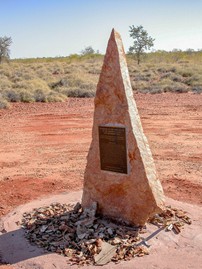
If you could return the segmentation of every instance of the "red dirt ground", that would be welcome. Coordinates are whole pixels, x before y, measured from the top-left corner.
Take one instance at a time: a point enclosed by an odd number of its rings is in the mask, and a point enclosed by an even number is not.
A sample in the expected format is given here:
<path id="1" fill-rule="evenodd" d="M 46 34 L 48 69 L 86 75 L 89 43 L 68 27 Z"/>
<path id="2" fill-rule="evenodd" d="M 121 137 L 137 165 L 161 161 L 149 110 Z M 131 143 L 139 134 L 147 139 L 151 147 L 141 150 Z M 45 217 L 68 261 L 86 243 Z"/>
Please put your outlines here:
<path id="1" fill-rule="evenodd" d="M 11 110 L 0 110 L 0 216 L 4 215 L 18 205 L 22 204 L 41 196 L 48 194 L 81 189 L 82 185 L 87 153 L 90 145 L 93 114 L 93 99 L 81 99 L 71 98 L 65 103 L 35 103 L 31 104 L 19 103 L 13 103 Z M 135 97 L 145 133 L 149 141 L 159 176 L 164 188 L 165 194 L 175 199 L 202 205 L 202 96 L 195 94 L 173 94 L 167 93 L 154 95 L 146 94 L 136 94 Z"/>
<path id="2" fill-rule="evenodd" d="M 86 162 L 86 158 L 91 139 L 91 132 L 93 116 L 93 99 L 82 99 L 70 98 L 66 103 L 37 103 L 31 104 L 19 103 L 13 104 L 10 110 L 0 110 L 0 218 L 17 206 L 44 195 L 49 194 L 82 189 L 83 177 Z M 136 94 L 135 97 L 145 133 L 149 141 L 157 169 L 158 174 L 163 186 L 166 195 L 174 199 L 202 205 L 202 96 L 195 94 L 175 94 L 167 93 L 154 95 L 146 94 Z"/>

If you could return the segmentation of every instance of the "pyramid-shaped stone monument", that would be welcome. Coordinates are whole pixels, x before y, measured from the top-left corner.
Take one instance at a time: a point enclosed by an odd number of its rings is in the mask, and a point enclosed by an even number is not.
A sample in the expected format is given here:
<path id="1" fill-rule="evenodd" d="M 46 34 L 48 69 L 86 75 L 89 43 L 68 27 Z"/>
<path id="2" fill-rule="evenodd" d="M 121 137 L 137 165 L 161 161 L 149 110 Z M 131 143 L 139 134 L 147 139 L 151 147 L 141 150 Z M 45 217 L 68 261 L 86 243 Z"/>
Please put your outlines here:
<path id="1" fill-rule="evenodd" d="M 84 187 L 82 201 L 83 208 L 90 206 L 94 202 L 98 202 L 98 212 L 105 216 L 115 219 L 123 220 L 136 225 L 144 225 L 149 217 L 161 211 L 164 206 L 164 196 L 161 184 L 157 177 L 154 163 L 147 139 L 144 134 L 132 90 L 123 45 L 120 35 L 113 29 L 109 40 L 104 62 L 97 87 L 95 101 L 94 120 L 92 134 L 92 140 L 87 159 L 87 164 L 84 179 Z"/>

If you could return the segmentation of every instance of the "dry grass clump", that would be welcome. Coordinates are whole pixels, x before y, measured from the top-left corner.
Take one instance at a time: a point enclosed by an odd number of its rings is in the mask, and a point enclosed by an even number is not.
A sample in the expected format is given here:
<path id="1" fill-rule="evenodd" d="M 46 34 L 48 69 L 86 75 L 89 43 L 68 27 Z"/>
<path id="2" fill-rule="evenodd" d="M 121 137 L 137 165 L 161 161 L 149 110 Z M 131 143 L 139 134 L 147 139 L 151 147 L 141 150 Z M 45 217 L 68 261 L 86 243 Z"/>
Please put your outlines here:
<path id="1" fill-rule="evenodd" d="M 4 75 L 0 75 L 0 92 L 1 92 L 5 89 L 9 89 L 13 87 L 13 83 L 8 79 L 9 78 Z"/>
<path id="2" fill-rule="evenodd" d="M 197 64 L 188 63 L 184 64 L 180 63 L 170 64 L 161 63 L 157 65 L 158 64 L 143 63 L 139 67 L 132 64 L 129 68 L 131 78 L 131 82 L 133 90 L 144 93 L 154 93 L 171 92 L 175 92 L 182 93 L 190 91 L 196 93 L 202 93 L 202 64 Z"/>
<path id="3" fill-rule="evenodd" d="M 92 97 L 94 96 L 103 60 L 103 56 L 97 55 L 90 57 L 74 55 L 64 58 L 44 58 L 15 60 L 8 63 L 0 64 L 0 81 L 1 107 L 5 107 L 8 102 L 60 102 L 64 101 L 69 97 Z M 144 93 L 180 92 L 181 93 L 189 91 L 196 93 L 202 93 L 202 53 L 188 54 L 180 52 L 173 53 L 159 52 L 155 52 L 145 56 L 139 67 L 134 59 L 130 55 L 127 58 L 132 87 L 134 91 Z"/>
<path id="4" fill-rule="evenodd" d="M 68 97 L 93 97 L 95 94 L 96 86 L 98 77 L 95 79 L 90 77 L 86 74 L 82 74 L 79 70 L 77 73 L 73 74 L 66 75 L 66 76 L 59 80 L 50 84 L 50 87 L 55 91 L 62 94 L 67 96 Z"/>
<path id="5" fill-rule="evenodd" d="M 0 109 L 4 109 L 9 107 L 9 103 L 0 95 Z"/>

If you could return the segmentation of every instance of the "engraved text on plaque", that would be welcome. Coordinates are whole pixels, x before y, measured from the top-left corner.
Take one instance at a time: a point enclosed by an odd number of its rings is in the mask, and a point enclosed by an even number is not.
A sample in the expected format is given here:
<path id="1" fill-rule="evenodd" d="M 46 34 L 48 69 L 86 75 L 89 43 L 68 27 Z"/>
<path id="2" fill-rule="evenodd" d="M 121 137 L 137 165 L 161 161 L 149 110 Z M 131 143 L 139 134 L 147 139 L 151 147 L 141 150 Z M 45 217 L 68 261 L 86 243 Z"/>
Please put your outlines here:
<path id="1" fill-rule="evenodd" d="M 100 160 L 101 170 L 111 171 L 114 172 L 127 174 L 127 162 L 126 141 L 126 132 L 125 128 L 121 127 L 107 127 L 99 126 L 99 140 L 100 156 Z"/>

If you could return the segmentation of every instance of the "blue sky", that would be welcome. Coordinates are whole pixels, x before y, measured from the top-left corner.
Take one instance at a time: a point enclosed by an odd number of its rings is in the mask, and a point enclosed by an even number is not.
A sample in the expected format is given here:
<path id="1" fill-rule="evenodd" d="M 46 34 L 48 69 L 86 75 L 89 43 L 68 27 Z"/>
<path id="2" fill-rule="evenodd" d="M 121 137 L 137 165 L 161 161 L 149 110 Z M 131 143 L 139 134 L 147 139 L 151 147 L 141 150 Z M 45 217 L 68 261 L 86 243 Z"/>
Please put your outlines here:
<path id="1" fill-rule="evenodd" d="M 74 53 L 78 53 L 87 46 L 91 45 L 94 49 L 104 53 L 106 48 L 107 42 L 112 28 L 114 28 L 121 34 L 126 52 L 132 43 L 132 39 L 129 36 L 129 25 L 135 25 L 136 26 L 141 24 L 155 40 L 154 49 L 172 50 L 173 48 L 184 49 L 190 48 L 197 49 L 202 49 L 202 0 L 122 0 L 0 0 L 0 36 L 11 36 L 13 40 L 11 48 L 11 58 L 44 57 L 66 56 Z"/>

